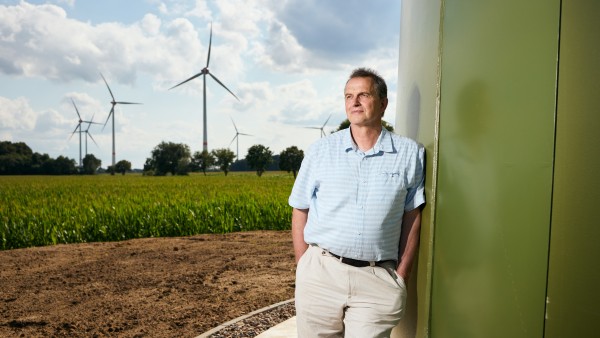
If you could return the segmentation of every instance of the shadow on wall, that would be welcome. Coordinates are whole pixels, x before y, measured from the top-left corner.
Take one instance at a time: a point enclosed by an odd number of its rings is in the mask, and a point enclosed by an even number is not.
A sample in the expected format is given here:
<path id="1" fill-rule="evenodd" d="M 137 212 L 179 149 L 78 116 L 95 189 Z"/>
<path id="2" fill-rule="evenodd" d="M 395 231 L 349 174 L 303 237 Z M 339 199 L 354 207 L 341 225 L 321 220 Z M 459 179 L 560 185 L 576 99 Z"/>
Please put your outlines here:
<path id="1" fill-rule="evenodd" d="M 420 111 L 421 107 L 421 94 L 418 85 L 414 84 L 408 101 L 407 103 L 405 120 L 406 126 L 406 136 L 415 140 L 418 140 L 419 136 Z"/>

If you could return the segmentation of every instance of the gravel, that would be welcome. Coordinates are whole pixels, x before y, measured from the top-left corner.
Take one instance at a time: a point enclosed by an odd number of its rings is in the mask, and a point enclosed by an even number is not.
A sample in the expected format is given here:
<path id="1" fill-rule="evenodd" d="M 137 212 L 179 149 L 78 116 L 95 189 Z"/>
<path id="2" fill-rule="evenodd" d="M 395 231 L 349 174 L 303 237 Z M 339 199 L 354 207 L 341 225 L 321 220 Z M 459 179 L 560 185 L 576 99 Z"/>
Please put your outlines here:
<path id="1" fill-rule="evenodd" d="M 296 315 L 295 312 L 294 302 L 288 302 L 286 303 L 265 311 L 260 312 L 226 326 L 218 331 L 209 335 L 208 338 L 249 338 L 254 337 L 272 327 Z"/>

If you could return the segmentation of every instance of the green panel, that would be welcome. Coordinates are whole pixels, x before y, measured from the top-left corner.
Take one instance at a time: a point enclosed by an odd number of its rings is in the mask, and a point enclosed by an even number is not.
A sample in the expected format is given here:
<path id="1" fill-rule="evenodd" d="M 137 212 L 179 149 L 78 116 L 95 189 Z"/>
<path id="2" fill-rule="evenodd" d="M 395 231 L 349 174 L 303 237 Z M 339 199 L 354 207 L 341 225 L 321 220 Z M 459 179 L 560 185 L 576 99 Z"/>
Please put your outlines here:
<path id="1" fill-rule="evenodd" d="M 600 1 L 563 0 L 562 2 L 556 145 L 553 203 L 546 330 L 546 338 L 581 337 L 600 337 L 598 326 L 600 319 L 598 288 L 600 284 L 600 270 L 597 265 L 600 254 L 600 223 L 598 216 L 598 203 L 600 199 L 600 150 L 600 117 L 598 103 L 600 86 Z"/>
<path id="2" fill-rule="evenodd" d="M 495 337 L 528 338 L 543 337 L 552 183 L 556 78 L 560 0 L 497 0 L 445 1 L 442 27 L 440 128 L 439 137 L 439 156 L 431 305 L 431 338 L 491 338 Z"/>

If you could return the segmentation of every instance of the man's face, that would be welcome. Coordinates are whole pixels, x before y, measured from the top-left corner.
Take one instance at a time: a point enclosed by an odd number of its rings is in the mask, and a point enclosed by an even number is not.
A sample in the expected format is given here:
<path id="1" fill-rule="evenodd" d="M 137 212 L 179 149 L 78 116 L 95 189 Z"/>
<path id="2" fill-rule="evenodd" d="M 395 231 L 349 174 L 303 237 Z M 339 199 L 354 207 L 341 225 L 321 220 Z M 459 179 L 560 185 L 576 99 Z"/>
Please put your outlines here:
<path id="1" fill-rule="evenodd" d="M 368 77 L 357 77 L 349 80 L 346 85 L 345 90 L 345 105 L 347 117 L 351 124 L 357 126 L 377 127 L 381 126 L 381 120 L 388 103 L 387 98 L 380 99 L 375 90 L 374 84 L 372 79 Z"/>

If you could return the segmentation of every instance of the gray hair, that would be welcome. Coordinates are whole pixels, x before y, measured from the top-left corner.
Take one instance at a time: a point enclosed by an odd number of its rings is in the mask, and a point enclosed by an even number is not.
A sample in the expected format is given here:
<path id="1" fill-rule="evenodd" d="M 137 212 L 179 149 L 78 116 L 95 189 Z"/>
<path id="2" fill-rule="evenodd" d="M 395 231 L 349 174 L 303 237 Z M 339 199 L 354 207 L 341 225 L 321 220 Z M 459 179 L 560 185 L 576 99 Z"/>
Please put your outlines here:
<path id="1" fill-rule="evenodd" d="M 375 71 L 373 69 L 361 67 L 353 70 L 348 80 L 359 77 L 367 77 L 372 79 L 374 84 L 375 89 L 380 99 L 387 98 L 387 86 L 385 80 Z"/>

